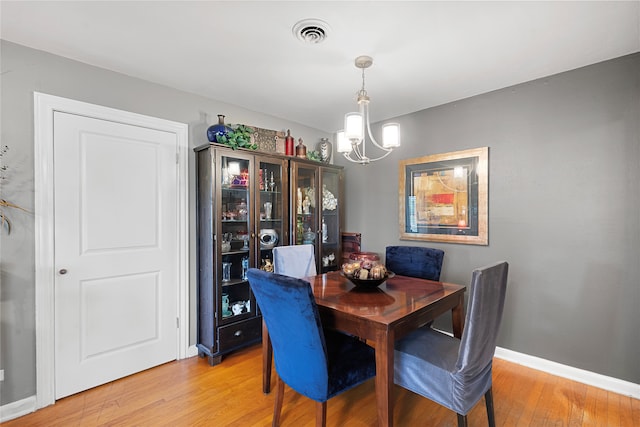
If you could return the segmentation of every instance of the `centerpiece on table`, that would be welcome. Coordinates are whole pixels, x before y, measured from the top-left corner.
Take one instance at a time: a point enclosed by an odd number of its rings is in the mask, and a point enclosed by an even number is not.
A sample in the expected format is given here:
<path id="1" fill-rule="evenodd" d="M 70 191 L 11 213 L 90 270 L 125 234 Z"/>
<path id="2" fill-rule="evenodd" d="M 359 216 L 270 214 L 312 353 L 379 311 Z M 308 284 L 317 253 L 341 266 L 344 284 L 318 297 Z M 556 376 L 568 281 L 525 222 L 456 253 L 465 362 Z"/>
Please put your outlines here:
<path id="1" fill-rule="evenodd" d="M 383 283 L 388 279 L 394 276 L 395 274 L 387 270 L 384 265 L 377 261 L 366 259 L 360 260 L 353 260 L 342 265 L 342 269 L 341 273 L 351 281 L 356 287 L 376 287 Z"/>

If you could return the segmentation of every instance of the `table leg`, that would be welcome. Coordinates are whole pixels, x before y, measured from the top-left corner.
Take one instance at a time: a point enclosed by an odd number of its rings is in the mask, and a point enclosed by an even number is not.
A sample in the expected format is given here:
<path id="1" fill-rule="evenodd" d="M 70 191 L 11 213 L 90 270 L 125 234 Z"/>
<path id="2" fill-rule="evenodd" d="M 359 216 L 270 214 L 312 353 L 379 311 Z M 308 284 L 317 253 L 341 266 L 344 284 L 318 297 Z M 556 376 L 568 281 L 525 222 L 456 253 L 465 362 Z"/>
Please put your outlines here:
<path id="1" fill-rule="evenodd" d="M 375 385 L 378 414 L 378 422 L 381 427 L 389 427 L 393 425 L 393 410 L 392 389 L 394 382 L 394 333 L 391 331 L 379 331 L 377 334 L 375 347 L 376 369 Z"/>
<path id="2" fill-rule="evenodd" d="M 264 319 L 262 325 L 262 345 L 263 367 L 263 392 L 267 395 L 270 391 L 271 376 L 272 364 L 272 352 L 273 352 L 269 335 Z"/>
<path id="3" fill-rule="evenodd" d="M 458 299 L 458 303 L 452 310 L 452 320 L 453 332 L 455 338 L 461 339 L 464 326 L 464 322 L 465 318 L 464 311 L 464 296 L 465 295 L 461 294 Z"/>

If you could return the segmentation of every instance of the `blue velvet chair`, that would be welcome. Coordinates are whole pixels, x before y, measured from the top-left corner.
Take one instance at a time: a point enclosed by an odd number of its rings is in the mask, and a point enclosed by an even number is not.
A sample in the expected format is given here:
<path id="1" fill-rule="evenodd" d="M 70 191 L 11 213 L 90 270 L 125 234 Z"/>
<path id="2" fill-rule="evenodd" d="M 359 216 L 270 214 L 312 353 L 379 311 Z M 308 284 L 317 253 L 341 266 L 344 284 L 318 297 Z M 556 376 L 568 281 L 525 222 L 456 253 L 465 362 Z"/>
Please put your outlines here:
<path id="1" fill-rule="evenodd" d="M 273 248 L 274 272 L 280 274 L 292 277 L 299 278 L 316 275 L 316 267 L 314 246 L 309 244 L 299 245 L 279 246 Z M 272 357 L 272 348 L 267 328 L 263 321 L 263 391 L 266 395 L 270 392 Z"/>
<path id="2" fill-rule="evenodd" d="M 248 272 L 248 279 L 269 331 L 272 343 L 277 377 L 277 385 L 272 426 L 278 426 L 282 407 L 285 383 L 297 392 L 316 401 L 316 426 L 326 425 L 326 403 L 328 399 L 362 383 L 375 376 L 375 350 L 357 339 L 335 331 L 324 331 L 310 284 L 304 280 L 251 268 Z"/>
<path id="3" fill-rule="evenodd" d="M 492 391 L 492 362 L 504 305 L 508 272 L 508 263 L 503 262 L 489 266 L 473 270 L 464 331 L 460 340 L 430 328 L 421 328 L 396 342 L 394 375 L 395 383 L 456 412 L 458 416 L 458 426 L 467 426 L 466 415 L 484 395 L 490 427 L 495 425 Z"/>
<path id="4" fill-rule="evenodd" d="M 385 263 L 387 269 L 399 275 L 422 278 L 430 280 L 439 281 L 443 263 L 444 251 L 438 249 L 415 246 L 386 246 Z"/>

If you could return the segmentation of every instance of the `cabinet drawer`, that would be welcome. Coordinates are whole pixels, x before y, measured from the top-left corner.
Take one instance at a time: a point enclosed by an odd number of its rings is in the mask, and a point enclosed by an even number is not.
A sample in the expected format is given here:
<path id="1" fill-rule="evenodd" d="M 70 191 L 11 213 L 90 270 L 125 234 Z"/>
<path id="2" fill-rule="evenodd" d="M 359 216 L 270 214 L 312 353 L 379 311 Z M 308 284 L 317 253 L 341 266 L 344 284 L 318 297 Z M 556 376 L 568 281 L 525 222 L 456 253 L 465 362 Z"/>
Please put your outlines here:
<path id="1" fill-rule="evenodd" d="M 260 317 L 253 318 L 218 328 L 218 335 L 219 353 L 225 353 L 240 347 L 248 343 L 259 340 L 261 336 L 262 321 Z"/>

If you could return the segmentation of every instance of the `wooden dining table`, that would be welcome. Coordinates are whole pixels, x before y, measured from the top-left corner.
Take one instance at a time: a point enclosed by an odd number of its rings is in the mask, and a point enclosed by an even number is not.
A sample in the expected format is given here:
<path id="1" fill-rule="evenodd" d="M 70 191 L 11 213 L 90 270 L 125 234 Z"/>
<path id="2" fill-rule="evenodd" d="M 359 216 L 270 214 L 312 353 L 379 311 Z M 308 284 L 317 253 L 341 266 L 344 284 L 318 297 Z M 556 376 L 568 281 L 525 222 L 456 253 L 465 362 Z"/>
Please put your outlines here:
<path id="1" fill-rule="evenodd" d="M 448 310 L 452 312 L 453 335 L 460 339 L 464 325 L 464 298 L 465 286 L 450 283 L 433 281 L 412 277 L 396 275 L 377 287 L 364 289 L 355 286 L 339 272 L 331 272 L 304 278 L 311 285 L 324 327 L 339 330 L 365 339 L 375 347 L 376 369 L 375 385 L 379 426 L 393 426 L 394 347 L 395 341 L 431 321 Z M 269 393 L 271 372 L 271 353 L 268 332 L 263 322 L 263 390 Z"/>

